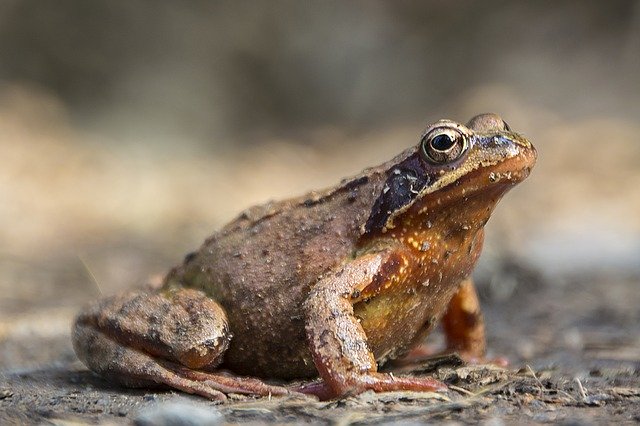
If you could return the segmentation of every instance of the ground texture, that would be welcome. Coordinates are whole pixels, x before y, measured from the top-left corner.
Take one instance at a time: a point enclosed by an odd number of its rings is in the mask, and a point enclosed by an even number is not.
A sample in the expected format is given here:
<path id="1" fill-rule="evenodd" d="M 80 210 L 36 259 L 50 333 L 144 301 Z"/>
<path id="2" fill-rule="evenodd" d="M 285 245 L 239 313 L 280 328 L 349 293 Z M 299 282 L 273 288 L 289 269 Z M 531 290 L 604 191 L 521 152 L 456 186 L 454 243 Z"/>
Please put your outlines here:
<path id="1" fill-rule="evenodd" d="M 481 286 L 492 354 L 506 355 L 511 361 L 510 368 L 460 365 L 454 357 L 423 367 L 451 387 L 447 393 L 411 393 L 366 394 L 340 401 L 322 402 L 301 398 L 254 399 L 233 395 L 227 404 L 217 405 L 200 398 L 171 391 L 161 392 L 124 389 L 110 384 L 86 370 L 74 356 L 68 335 L 54 332 L 70 320 L 73 310 L 59 307 L 49 308 L 50 298 L 45 294 L 38 304 L 16 309 L 14 320 L 1 322 L 3 340 L 0 352 L 0 423 L 68 424 L 75 423 L 115 423 L 160 424 L 179 420 L 187 424 L 264 423 L 363 424 L 408 422 L 416 423 L 449 420 L 462 423 L 482 421 L 492 424 L 530 422 L 558 422 L 568 424 L 597 424 L 607 422 L 640 422 L 640 296 L 636 290 L 639 281 L 637 277 L 593 277 L 553 282 L 511 260 L 497 265 L 503 279 L 519 283 L 506 292 L 487 283 Z"/>

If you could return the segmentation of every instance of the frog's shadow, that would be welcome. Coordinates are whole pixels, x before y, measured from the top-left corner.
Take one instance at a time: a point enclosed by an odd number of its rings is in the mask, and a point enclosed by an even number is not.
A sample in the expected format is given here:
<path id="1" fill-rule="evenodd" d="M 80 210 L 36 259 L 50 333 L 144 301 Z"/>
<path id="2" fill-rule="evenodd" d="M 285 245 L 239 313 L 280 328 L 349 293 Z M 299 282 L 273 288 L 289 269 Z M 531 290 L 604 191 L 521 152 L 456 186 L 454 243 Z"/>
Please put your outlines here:
<path id="1" fill-rule="evenodd" d="M 88 385 L 99 391 L 116 392 L 122 394 L 127 394 L 133 396 L 142 396 L 146 394 L 151 390 L 155 391 L 164 389 L 162 387 L 152 388 L 136 388 L 126 387 L 110 381 L 101 377 L 95 373 L 89 370 L 76 370 L 67 375 L 66 379 L 66 383 L 71 386 Z"/>
<path id="2" fill-rule="evenodd" d="M 52 387 L 59 387 L 64 389 L 65 393 L 82 392 L 87 392 L 93 390 L 100 392 L 105 392 L 116 393 L 130 396 L 143 397 L 151 392 L 159 392 L 170 391 L 169 387 L 164 387 L 160 386 L 156 387 L 134 388 L 126 387 L 107 380 L 88 370 L 68 366 L 66 367 L 47 367 L 10 374 L 8 377 L 18 378 L 25 383 L 30 383 L 35 386 L 41 386 L 45 383 Z"/>

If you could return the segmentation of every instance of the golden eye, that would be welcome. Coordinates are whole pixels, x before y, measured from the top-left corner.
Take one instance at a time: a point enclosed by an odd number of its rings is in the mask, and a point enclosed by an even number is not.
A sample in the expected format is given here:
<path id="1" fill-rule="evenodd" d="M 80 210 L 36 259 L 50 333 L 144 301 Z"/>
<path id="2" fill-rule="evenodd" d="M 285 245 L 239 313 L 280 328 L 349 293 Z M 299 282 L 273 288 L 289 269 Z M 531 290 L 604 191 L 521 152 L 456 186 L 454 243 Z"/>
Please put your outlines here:
<path id="1" fill-rule="evenodd" d="M 432 163 L 441 164 L 452 162 L 459 158 L 467 150 L 467 139 L 465 135 L 456 129 L 448 128 L 436 128 L 425 135 L 421 143 L 422 152 L 425 158 Z"/>

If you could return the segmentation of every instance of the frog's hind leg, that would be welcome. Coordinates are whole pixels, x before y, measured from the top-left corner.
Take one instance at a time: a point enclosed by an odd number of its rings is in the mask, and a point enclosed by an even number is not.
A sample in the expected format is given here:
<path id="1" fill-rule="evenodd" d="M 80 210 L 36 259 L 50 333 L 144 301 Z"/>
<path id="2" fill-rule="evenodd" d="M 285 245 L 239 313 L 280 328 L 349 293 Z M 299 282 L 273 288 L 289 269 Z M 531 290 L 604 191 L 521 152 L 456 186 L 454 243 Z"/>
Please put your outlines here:
<path id="1" fill-rule="evenodd" d="M 83 325 L 76 324 L 74 328 L 74 345 L 76 352 L 83 362 L 92 370 L 108 380 L 133 388 L 167 386 L 182 390 L 188 393 L 194 393 L 213 400 L 226 400 L 225 394 L 205 384 L 192 381 L 179 376 L 170 369 L 165 367 L 155 359 L 143 352 L 120 345 L 104 335 Z M 83 343 L 76 343 L 81 339 Z"/>
<path id="2" fill-rule="evenodd" d="M 479 299 L 475 287 L 471 278 L 468 278 L 463 281 L 458 290 L 449 303 L 447 310 L 442 320 L 443 328 L 445 334 L 447 345 L 447 351 L 453 351 L 458 352 L 466 361 L 483 359 L 486 351 L 485 329 L 484 322 L 480 307 Z"/>
<path id="3" fill-rule="evenodd" d="M 231 339 L 224 311 L 217 303 L 198 291 L 186 289 L 155 293 L 130 293 L 98 301 L 80 314 L 74 323 L 73 338 L 74 348 L 79 357 L 89 368 L 107 379 L 131 387 L 145 387 L 163 385 L 216 400 L 226 399 L 224 393 L 246 393 L 262 395 L 275 395 L 284 394 L 288 391 L 281 387 L 268 385 L 254 379 L 231 377 L 218 373 L 209 373 L 222 361 L 222 357 Z"/>

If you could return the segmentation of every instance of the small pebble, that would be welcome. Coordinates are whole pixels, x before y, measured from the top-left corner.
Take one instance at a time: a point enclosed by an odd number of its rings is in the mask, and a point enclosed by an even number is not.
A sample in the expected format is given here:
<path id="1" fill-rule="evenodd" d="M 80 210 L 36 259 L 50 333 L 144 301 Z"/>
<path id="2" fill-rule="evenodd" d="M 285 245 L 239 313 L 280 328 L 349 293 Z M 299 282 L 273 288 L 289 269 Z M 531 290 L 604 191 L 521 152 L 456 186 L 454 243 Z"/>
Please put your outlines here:
<path id="1" fill-rule="evenodd" d="M 137 426 L 167 426 L 171 425 L 182 426 L 213 426 L 223 424 L 224 420 L 224 416 L 216 409 L 212 407 L 208 407 L 184 401 L 177 402 L 173 401 L 154 405 L 141 410 L 133 422 Z"/>

